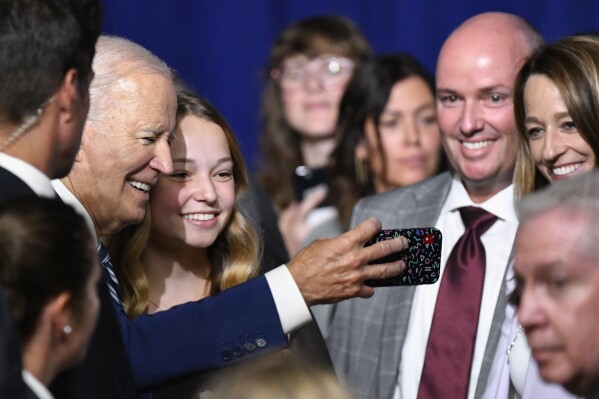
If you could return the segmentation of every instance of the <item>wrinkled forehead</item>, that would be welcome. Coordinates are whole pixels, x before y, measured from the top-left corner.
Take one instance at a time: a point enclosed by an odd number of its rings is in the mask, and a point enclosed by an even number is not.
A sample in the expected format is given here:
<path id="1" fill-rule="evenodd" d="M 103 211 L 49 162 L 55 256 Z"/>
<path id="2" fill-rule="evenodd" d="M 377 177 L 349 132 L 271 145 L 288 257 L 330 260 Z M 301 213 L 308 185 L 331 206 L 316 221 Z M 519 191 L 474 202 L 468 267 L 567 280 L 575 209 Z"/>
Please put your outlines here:
<path id="1" fill-rule="evenodd" d="M 142 129 L 158 134 L 170 134 L 174 132 L 176 120 L 176 111 L 177 103 L 175 90 L 171 80 L 159 74 L 144 73 L 124 77 L 115 81 L 110 92 L 106 93 L 106 98 L 98 99 L 103 103 L 104 109 L 98 121 L 100 125 L 138 130 Z"/>

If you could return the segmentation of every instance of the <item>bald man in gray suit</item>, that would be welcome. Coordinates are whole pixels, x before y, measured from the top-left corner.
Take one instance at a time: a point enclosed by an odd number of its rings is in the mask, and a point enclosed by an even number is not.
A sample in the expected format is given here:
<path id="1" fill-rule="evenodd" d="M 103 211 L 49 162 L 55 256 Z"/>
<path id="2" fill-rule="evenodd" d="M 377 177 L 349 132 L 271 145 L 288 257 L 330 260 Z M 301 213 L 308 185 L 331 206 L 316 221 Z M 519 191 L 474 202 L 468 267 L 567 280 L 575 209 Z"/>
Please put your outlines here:
<path id="1" fill-rule="evenodd" d="M 467 399 L 482 397 L 505 315 L 505 274 L 511 259 L 512 247 L 517 227 L 512 180 L 518 145 L 518 135 L 513 114 L 512 95 L 514 82 L 520 67 L 531 52 L 542 43 L 542 39 L 530 25 L 518 17 L 501 13 L 485 13 L 467 20 L 451 34 L 442 47 L 437 66 L 437 112 L 445 149 L 455 173 L 446 173 L 410 187 L 362 199 L 355 208 L 352 225 L 370 216 L 378 217 L 386 228 L 401 228 L 435 226 L 444 233 L 441 274 L 450 252 L 465 229 L 458 208 L 466 206 L 480 207 L 497 217 L 497 221 L 480 237 L 486 253 L 486 265 L 478 324 L 470 369 Z M 327 341 L 337 371 L 353 388 L 357 397 L 417 399 L 429 334 L 440 284 L 415 287 L 395 287 L 378 289 L 373 297 L 367 300 L 351 300 L 337 306 Z"/>

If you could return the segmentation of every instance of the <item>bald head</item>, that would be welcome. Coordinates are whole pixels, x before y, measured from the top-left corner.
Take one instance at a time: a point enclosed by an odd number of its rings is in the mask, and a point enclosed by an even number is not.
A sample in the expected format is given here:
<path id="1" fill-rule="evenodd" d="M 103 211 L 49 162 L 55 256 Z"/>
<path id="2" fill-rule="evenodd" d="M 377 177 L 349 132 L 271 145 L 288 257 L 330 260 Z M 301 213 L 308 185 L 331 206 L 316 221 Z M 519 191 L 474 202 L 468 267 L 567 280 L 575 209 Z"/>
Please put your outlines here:
<path id="1" fill-rule="evenodd" d="M 511 14 L 495 12 L 490 12 L 476 15 L 467 20 L 456 29 L 452 33 L 445 42 L 440 53 L 437 68 L 443 66 L 458 54 L 463 53 L 475 54 L 478 59 L 487 54 L 509 54 L 510 58 L 518 61 L 518 68 L 534 50 L 543 44 L 543 39 L 533 26 L 523 19 Z"/>

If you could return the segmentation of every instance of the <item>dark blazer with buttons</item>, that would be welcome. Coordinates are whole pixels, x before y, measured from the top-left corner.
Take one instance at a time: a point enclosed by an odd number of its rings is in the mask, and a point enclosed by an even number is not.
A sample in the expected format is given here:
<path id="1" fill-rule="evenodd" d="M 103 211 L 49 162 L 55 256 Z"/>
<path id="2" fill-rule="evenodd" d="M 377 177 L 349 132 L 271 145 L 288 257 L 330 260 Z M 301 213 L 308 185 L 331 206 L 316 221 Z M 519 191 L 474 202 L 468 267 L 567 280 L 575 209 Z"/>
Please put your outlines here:
<path id="1" fill-rule="evenodd" d="M 338 303 L 332 322 L 327 341 L 337 372 L 353 386 L 356 398 L 381 399 L 392 398 L 397 383 L 402 351 L 408 327 L 415 290 L 415 286 L 401 287 L 377 288 L 373 297 L 366 299 L 354 299 Z M 379 218 L 384 228 L 404 228 L 434 226 L 451 188 L 452 176 L 447 172 L 409 187 L 364 198 L 356 205 L 352 218 L 352 226 L 372 216 Z M 487 380 L 499 339 L 507 305 L 504 279 L 502 288 L 497 299 L 494 315 L 475 392 L 475 398 L 481 398 L 486 386 Z M 511 260 L 506 258 L 506 269 Z"/>
<path id="2" fill-rule="evenodd" d="M 288 345 L 287 337 L 283 332 L 277 310 L 265 277 L 261 276 L 245 283 L 228 289 L 216 296 L 176 306 L 168 310 L 151 315 L 141 315 L 129 321 L 120 305 L 112 301 L 121 329 L 122 336 L 132 364 L 136 382 L 139 389 L 145 390 L 173 378 L 221 367 L 260 354 L 283 348 Z"/>
<path id="3" fill-rule="evenodd" d="M 20 344 L 14 327 L 11 314 L 2 288 L 0 285 L 0 398 L 31 398 L 33 394 L 22 380 L 21 373 L 22 368 Z M 0 166 L 0 203 L 23 196 L 35 196 L 34 191 L 26 184 L 16 176 Z"/>

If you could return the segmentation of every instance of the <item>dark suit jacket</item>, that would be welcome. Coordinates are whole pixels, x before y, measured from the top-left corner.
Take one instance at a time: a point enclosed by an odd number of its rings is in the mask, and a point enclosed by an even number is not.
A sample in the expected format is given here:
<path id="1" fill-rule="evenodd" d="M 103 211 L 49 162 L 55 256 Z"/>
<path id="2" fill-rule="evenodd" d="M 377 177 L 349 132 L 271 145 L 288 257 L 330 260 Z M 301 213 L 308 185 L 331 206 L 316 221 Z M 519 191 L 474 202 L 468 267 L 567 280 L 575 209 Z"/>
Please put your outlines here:
<path id="1" fill-rule="evenodd" d="M 0 166 L 0 202 L 3 202 L 23 196 L 36 196 L 35 192 L 24 182 L 19 178 L 10 172 Z"/>

